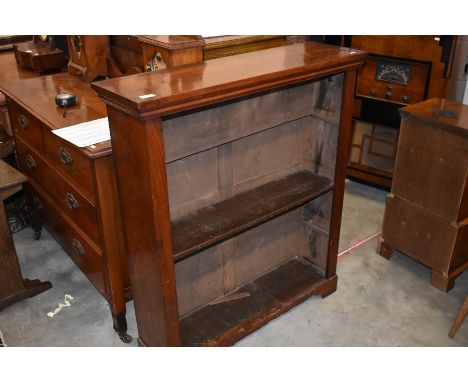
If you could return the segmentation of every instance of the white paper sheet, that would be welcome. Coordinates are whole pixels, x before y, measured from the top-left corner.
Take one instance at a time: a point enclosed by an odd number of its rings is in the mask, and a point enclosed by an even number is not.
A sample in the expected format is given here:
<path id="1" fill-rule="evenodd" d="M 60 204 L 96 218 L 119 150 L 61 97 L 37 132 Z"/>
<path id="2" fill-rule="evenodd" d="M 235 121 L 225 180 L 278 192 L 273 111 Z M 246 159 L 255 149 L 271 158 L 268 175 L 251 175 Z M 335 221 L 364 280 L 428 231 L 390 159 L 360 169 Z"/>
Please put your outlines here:
<path id="1" fill-rule="evenodd" d="M 105 141 L 110 140 L 110 133 L 108 119 L 107 117 L 82 123 L 59 129 L 52 130 L 53 133 L 79 147 L 84 147 Z"/>

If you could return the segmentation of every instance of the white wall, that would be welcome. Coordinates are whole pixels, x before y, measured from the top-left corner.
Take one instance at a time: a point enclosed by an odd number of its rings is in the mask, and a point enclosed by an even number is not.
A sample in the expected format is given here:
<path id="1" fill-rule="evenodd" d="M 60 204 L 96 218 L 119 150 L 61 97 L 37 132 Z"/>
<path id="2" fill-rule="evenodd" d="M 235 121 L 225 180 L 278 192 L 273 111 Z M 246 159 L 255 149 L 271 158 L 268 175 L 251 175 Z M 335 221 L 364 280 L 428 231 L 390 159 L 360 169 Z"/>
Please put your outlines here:
<path id="1" fill-rule="evenodd" d="M 465 65 L 468 64 L 468 36 L 459 36 L 458 39 L 457 49 L 456 50 L 454 60 L 454 65 L 452 75 L 452 81 L 450 94 L 450 98 L 457 102 L 463 102 L 464 104 L 468 104 L 468 93 L 467 78 L 468 76 L 464 73 Z"/>
<path id="2" fill-rule="evenodd" d="M 466 82 L 465 85 L 465 90 L 464 94 L 463 103 L 466 105 L 468 105 L 468 82 Z"/>

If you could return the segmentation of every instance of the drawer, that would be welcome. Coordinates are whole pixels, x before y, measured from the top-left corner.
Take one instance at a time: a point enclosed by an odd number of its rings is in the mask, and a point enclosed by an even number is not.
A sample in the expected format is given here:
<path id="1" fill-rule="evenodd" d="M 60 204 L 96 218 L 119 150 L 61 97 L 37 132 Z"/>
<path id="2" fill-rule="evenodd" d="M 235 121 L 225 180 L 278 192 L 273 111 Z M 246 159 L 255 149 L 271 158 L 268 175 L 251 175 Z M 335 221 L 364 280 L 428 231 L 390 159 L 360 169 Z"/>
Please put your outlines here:
<path id="1" fill-rule="evenodd" d="M 8 107 L 10 118 L 10 123 L 15 135 L 20 137 L 31 146 L 41 151 L 45 150 L 42 135 L 42 125 L 40 121 L 31 114 L 10 100 L 8 100 Z"/>
<path id="2" fill-rule="evenodd" d="M 102 252 L 83 231 L 78 228 L 54 203 L 39 186 L 33 182 L 25 183 L 25 189 L 29 204 L 33 212 L 39 215 L 40 218 L 49 232 L 57 241 L 98 290 L 102 294 L 106 297 L 106 287 L 104 273 L 105 270 Z"/>
<path id="3" fill-rule="evenodd" d="M 428 210 L 416 204 L 394 195 L 390 194 L 387 198 L 382 233 L 382 238 L 391 246 L 431 268 L 443 273 L 449 273 L 459 266 L 468 262 L 468 244 L 466 240 L 468 236 L 468 225 L 459 225 L 442 219 Z"/>
<path id="4" fill-rule="evenodd" d="M 96 242 L 99 242 L 97 215 L 96 207 L 89 201 L 55 170 L 50 166 L 44 158 L 19 139 L 16 139 L 17 147 L 18 160 L 22 170 L 42 188 L 54 201 L 70 219 L 71 219 Z"/>
<path id="5" fill-rule="evenodd" d="M 94 199 L 93 173 L 91 160 L 82 153 L 79 149 L 56 136 L 48 130 L 44 135 L 45 148 L 46 154 L 50 161 L 58 168 L 65 172 L 67 176 L 82 187 Z"/>

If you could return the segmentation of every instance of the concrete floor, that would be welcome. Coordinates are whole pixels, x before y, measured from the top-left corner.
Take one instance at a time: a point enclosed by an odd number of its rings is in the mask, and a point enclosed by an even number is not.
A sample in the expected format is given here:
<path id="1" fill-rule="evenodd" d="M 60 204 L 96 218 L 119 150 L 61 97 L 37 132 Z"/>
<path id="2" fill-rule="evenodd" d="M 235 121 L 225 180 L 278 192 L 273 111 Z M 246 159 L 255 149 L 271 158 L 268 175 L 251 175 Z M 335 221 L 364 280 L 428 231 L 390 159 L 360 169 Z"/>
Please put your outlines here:
<path id="1" fill-rule="evenodd" d="M 338 291 L 325 299 L 313 297 L 239 342 L 235 346 L 468 346 L 468 322 L 462 325 L 454 340 L 448 338 L 447 334 L 468 290 L 468 271 L 457 279 L 454 289 L 446 294 L 430 286 L 430 271 L 425 267 L 398 253 L 393 254 L 391 261 L 386 260 L 376 254 L 377 239 L 375 235 L 380 229 L 384 208 L 385 192 L 353 182 L 348 180 L 346 187 L 340 250 L 343 254 L 338 261 Z M 136 346 L 137 331 L 133 303 L 127 303 L 129 334 L 135 338 L 131 344 L 123 344 L 112 329 L 112 322 L 107 303 L 45 230 L 40 241 L 33 241 L 31 229 L 25 229 L 13 235 L 24 277 L 51 281 L 54 287 L 46 292 L 33 298 L 20 302 L 0 312 L 0 329 L 8 346 Z M 68 307 L 64 307 L 52 318 L 46 314 L 57 309 L 60 303 L 64 304 L 65 294 L 73 297 Z M 371 236 L 375 236 L 359 247 L 346 251 L 350 247 Z"/>

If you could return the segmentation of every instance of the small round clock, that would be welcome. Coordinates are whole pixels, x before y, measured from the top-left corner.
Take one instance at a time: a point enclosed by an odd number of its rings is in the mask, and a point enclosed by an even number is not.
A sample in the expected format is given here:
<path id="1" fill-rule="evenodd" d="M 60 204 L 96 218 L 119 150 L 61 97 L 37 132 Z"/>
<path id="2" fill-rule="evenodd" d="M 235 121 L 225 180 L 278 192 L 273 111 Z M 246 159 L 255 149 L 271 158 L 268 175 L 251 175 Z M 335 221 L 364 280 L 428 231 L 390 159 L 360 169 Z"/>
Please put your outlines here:
<path id="1" fill-rule="evenodd" d="M 64 107 L 76 105 L 78 100 L 77 99 L 76 95 L 71 94 L 67 93 L 60 93 L 56 95 L 55 100 L 56 105 Z"/>

